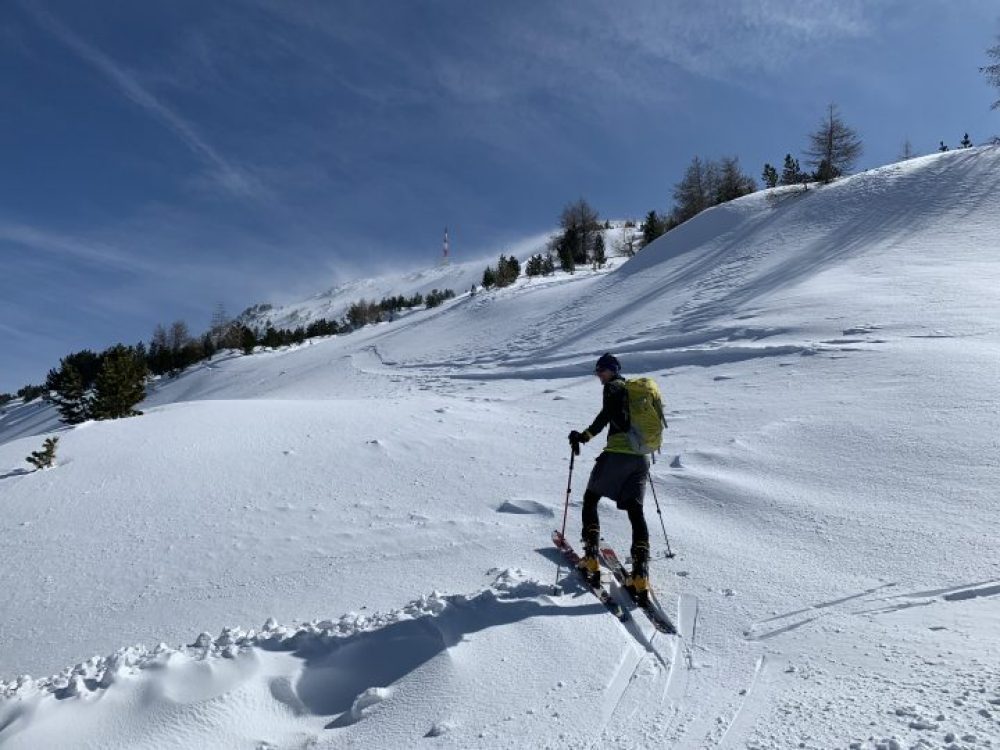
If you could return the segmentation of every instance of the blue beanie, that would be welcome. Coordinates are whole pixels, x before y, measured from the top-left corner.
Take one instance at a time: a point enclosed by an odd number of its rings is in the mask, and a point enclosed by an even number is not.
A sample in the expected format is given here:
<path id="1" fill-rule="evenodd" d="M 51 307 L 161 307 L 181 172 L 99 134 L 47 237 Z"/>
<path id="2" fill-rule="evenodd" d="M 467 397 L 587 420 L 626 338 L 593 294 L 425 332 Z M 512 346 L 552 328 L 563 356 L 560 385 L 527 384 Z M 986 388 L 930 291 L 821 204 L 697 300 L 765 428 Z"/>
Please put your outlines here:
<path id="1" fill-rule="evenodd" d="M 621 368 L 621 364 L 617 358 L 610 353 L 604 353 L 598 360 L 595 366 L 595 372 L 599 370 L 610 370 L 616 375 L 620 374 Z"/>

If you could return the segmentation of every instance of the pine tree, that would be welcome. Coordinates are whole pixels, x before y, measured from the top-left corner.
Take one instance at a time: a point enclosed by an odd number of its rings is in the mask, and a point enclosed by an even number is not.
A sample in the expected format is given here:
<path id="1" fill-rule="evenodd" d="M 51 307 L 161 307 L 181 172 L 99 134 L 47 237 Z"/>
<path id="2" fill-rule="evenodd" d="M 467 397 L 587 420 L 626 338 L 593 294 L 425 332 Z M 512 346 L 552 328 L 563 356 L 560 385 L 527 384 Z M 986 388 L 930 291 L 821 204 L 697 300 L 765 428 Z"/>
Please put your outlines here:
<path id="1" fill-rule="evenodd" d="M 283 343 L 283 339 L 272 325 L 269 325 L 265 331 L 264 337 L 262 342 L 265 347 L 273 349 L 280 347 Z"/>
<path id="2" fill-rule="evenodd" d="M 553 274 L 555 271 L 555 267 L 553 258 L 551 254 L 546 254 L 543 259 L 542 264 L 542 274 L 547 276 Z"/>
<path id="3" fill-rule="evenodd" d="M 535 254 L 529 258 L 525 265 L 525 275 L 529 277 L 534 277 L 542 275 L 543 263 L 543 258 L 541 254 Z"/>
<path id="4" fill-rule="evenodd" d="M 217 351 L 216 343 L 210 331 L 203 335 L 201 343 L 203 357 L 206 359 L 211 359 Z"/>
<path id="5" fill-rule="evenodd" d="M 558 257 L 561 269 L 570 273 L 574 273 L 577 263 L 576 259 L 577 255 L 576 251 L 579 245 L 579 233 L 574 227 L 568 227 L 559 235 L 554 240 L 550 246 L 550 248 L 555 254 Z"/>
<path id="6" fill-rule="evenodd" d="M 785 157 L 780 181 L 782 185 L 794 185 L 802 183 L 805 177 L 801 171 L 799 161 L 793 158 L 789 152 Z"/>
<path id="7" fill-rule="evenodd" d="M 970 148 L 974 145 L 970 138 L 968 133 L 966 132 L 963 138 L 959 144 L 961 148 Z"/>
<path id="8" fill-rule="evenodd" d="M 38 470 L 43 470 L 52 467 L 55 459 L 56 449 L 59 437 L 49 437 L 44 440 L 42 451 L 34 451 L 25 460 L 32 465 Z"/>
<path id="9" fill-rule="evenodd" d="M 482 279 L 482 285 L 485 289 L 489 289 L 496 285 L 497 281 L 497 275 L 492 266 L 488 266 L 484 271 Z"/>
<path id="10" fill-rule="evenodd" d="M 49 371 L 45 386 L 48 392 L 47 400 L 56 406 L 64 423 L 72 425 L 82 423 L 89 418 L 89 405 L 87 397 L 87 390 L 80 372 L 68 358 L 63 358 L 58 370 L 53 369 Z"/>
<path id="11" fill-rule="evenodd" d="M 765 163 L 762 173 L 762 181 L 767 188 L 773 188 L 777 186 L 779 179 L 779 175 L 775 167 L 769 163 Z"/>
<path id="12" fill-rule="evenodd" d="M 818 180 L 827 183 L 849 172 L 863 151 L 862 143 L 856 132 L 841 119 L 834 104 L 830 104 L 826 115 L 817 129 L 809 137 L 809 146 L 806 151 L 812 165 L 816 167 L 815 175 Z"/>
<path id="13" fill-rule="evenodd" d="M 240 329 L 240 347 L 245 355 L 251 355 L 257 345 L 257 335 L 255 331 L 244 324 Z"/>
<path id="14" fill-rule="evenodd" d="M 132 348 L 119 344 L 102 353 L 103 363 L 95 384 L 94 394 L 91 406 L 91 415 L 97 419 L 115 419 L 142 414 L 133 408 L 145 398 L 145 388 L 148 372 L 145 360 Z"/>
<path id="15" fill-rule="evenodd" d="M 23 400 L 24 403 L 29 403 L 34 400 L 44 396 L 46 392 L 44 385 L 40 386 L 30 385 L 30 384 L 22 387 L 17 391 L 15 395 Z"/>
<path id="16" fill-rule="evenodd" d="M 513 256 L 507 257 L 503 254 L 500 254 L 495 273 L 495 283 L 497 287 L 506 287 L 513 283 L 519 277 L 521 269 L 519 261 Z"/>
<path id="17" fill-rule="evenodd" d="M 944 153 L 942 152 L 947 152 L 949 149 L 947 145 L 941 140 L 938 149 L 938 151 Z"/>
<path id="18" fill-rule="evenodd" d="M 720 204 L 750 194 L 756 190 L 756 186 L 752 178 L 742 172 L 739 166 L 738 157 L 724 157 L 718 166 L 718 179 L 715 191 L 715 203 Z"/>
<path id="19" fill-rule="evenodd" d="M 642 246 L 644 247 L 663 234 L 664 229 L 663 224 L 663 220 L 654 210 L 648 213 L 642 223 Z M 626 241 L 624 250 L 626 255 L 630 257 L 636 253 L 630 251 L 631 249 Z M 629 230 L 625 230 L 627 235 Z"/>

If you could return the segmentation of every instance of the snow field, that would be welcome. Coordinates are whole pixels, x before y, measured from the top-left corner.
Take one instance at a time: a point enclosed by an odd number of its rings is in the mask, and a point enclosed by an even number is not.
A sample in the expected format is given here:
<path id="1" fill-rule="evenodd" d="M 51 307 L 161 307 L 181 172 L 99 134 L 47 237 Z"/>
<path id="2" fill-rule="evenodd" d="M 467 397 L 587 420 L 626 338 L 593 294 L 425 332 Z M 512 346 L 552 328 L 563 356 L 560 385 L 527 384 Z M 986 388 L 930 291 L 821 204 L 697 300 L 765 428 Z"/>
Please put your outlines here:
<path id="1" fill-rule="evenodd" d="M 63 430 L 56 470 L 18 473 L 47 417 L 13 408 L 0 422 L 0 552 L 3 556 L 0 747 L 142 747 L 405 747 L 421 741 L 449 747 L 985 748 L 1000 742 L 1000 657 L 993 646 L 1000 619 L 1000 562 L 995 558 L 997 439 L 1000 429 L 1000 189 L 1000 150 L 986 148 L 915 159 L 800 194 L 797 188 L 760 193 L 705 212 L 611 272 L 563 276 L 463 298 L 362 331 L 251 357 L 226 356 L 156 387 L 143 418 Z M 653 581 L 684 637 L 656 637 L 640 615 L 623 627 L 569 577 L 563 597 L 550 595 L 556 567 L 548 536 L 561 517 L 567 470 L 566 433 L 590 423 L 600 391 L 587 375 L 597 354 L 618 352 L 628 373 L 657 376 L 669 402 L 667 451 L 652 470 L 676 559 L 652 561 Z M 626 519 L 605 502 L 601 507 L 603 534 L 623 555 L 629 545 Z M 124 643 L 148 644 L 109 661 L 93 660 L 48 682 L 13 676 L 52 673 L 93 653 L 114 653 Z M 595 445 L 577 462 L 568 536 L 579 534 L 579 503 Z M 656 551 L 663 538 L 649 495 L 647 514 Z M 223 628 L 191 647 L 155 649 Z M 239 630 L 267 618 L 295 626 Z"/>

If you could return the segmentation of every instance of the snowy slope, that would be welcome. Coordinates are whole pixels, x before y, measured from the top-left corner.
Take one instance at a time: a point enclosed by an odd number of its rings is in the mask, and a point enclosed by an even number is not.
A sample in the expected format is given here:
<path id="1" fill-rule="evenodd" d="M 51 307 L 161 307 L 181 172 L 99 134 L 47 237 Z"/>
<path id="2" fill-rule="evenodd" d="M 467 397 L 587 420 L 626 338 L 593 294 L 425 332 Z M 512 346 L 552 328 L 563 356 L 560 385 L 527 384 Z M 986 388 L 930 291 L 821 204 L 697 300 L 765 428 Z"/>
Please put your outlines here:
<path id="1" fill-rule="evenodd" d="M 0 552 L 5 560 L 0 645 L 0 747 L 405 747 L 421 741 L 444 747 L 983 747 L 1000 742 L 1000 563 L 995 554 L 1000 383 L 1000 149 L 983 148 L 913 159 L 800 193 L 798 187 L 759 193 L 700 214 L 611 272 L 526 281 L 342 336 L 251 357 L 225 356 L 155 388 L 142 418 L 63 430 L 58 468 L 24 475 L 22 459 L 41 439 L 0 420 Z M 629 372 L 656 375 L 670 403 L 669 453 L 652 470 L 676 559 L 653 561 L 652 577 L 685 637 L 656 636 L 640 614 L 625 628 L 563 573 L 565 594 L 551 595 L 556 568 L 547 536 L 561 521 L 567 466 L 566 432 L 590 422 L 600 394 L 588 372 L 597 353 L 618 352 Z M 628 547 L 627 521 L 608 504 L 602 506 L 603 535 L 623 553 Z M 574 477 L 569 535 L 579 534 L 579 499 L 594 448 L 588 445 Z M 653 507 L 649 507 L 654 546 L 663 544 Z"/>
<path id="2" fill-rule="evenodd" d="M 342 319 L 351 305 L 363 299 L 376 302 L 390 296 L 412 296 L 418 293 L 426 296 L 432 289 L 443 290 L 450 289 L 460 296 L 467 294 L 472 287 L 481 285 L 484 269 L 489 265 L 495 265 L 499 254 L 517 257 L 523 264 L 530 256 L 545 252 L 553 232 L 530 236 L 510 246 L 505 246 L 495 255 L 462 262 L 455 262 L 403 273 L 391 273 L 347 282 L 300 302 L 261 309 L 252 308 L 240 318 L 248 324 L 262 328 L 271 325 L 280 328 L 293 329 L 321 319 Z M 635 235 L 637 230 L 624 228 L 624 221 L 610 222 L 611 228 L 603 231 L 608 256 L 612 256 L 614 248 L 626 232 Z"/>

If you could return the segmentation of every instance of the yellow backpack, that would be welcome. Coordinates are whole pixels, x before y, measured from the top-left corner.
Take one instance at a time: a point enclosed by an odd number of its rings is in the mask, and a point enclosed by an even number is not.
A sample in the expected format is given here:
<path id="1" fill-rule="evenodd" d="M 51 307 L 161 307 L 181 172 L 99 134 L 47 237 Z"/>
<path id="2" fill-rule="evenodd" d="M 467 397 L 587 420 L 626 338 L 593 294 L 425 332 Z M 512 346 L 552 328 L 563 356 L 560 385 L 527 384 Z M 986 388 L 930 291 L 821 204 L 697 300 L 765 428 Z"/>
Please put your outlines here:
<path id="1" fill-rule="evenodd" d="M 660 450 L 663 430 L 667 425 L 664 416 L 663 402 L 661 392 L 655 380 L 646 376 L 626 380 L 625 384 L 628 397 L 628 404 L 630 423 L 628 434 L 629 442 L 634 450 L 643 454 L 650 454 Z"/>

